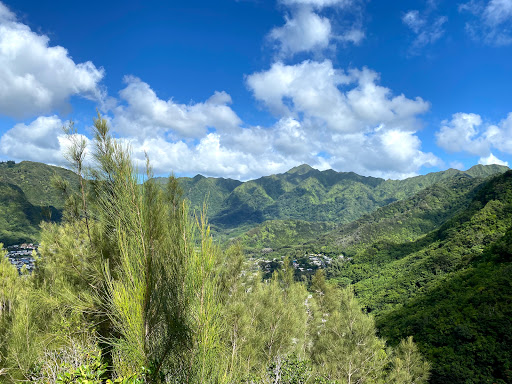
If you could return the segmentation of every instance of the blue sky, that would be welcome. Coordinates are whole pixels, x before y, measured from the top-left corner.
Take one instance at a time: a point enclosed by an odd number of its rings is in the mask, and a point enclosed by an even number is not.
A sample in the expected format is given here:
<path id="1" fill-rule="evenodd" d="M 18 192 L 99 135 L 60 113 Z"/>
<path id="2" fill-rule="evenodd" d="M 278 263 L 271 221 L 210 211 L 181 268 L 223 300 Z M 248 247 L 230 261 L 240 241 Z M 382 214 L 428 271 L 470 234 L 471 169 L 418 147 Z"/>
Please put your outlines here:
<path id="1" fill-rule="evenodd" d="M 304 162 L 320 169 L 332 169 L 388 178 L 400 178 L 451 168 L 465 169 L 477 163 L 512 165 L 512 0 L 444 0 L 398 1 L 356 0 L 198 1 L 49 1 L 5 0 L 0 3 L 0 160 L 31 160 L 66 166 L 63 154 L 69 141 L 60 128 L 72 118 L 80 134 L 90 139 L 92 121 L 97 109 L 108 119 L 115 136 L 130 146 L 135 160 L 142 163 L 146 150 L 157 174 L 204 175 L 247 179 L 285 171 Z"/>

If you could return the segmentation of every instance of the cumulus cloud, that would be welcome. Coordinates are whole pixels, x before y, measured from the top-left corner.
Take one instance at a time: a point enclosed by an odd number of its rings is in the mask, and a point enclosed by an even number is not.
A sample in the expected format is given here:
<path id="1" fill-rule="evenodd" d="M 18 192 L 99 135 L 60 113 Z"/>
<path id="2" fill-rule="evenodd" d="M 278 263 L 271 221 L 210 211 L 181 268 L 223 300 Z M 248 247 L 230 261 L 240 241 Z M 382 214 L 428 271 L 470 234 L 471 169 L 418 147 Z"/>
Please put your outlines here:
<path id="1" fill-rule="evenodd" d="M 240 119 L 230 108 L 231 98 L 224 92 L 216 92 L 206 101 L 187 105 L 159 98 L 149 85 L 136 78 L 127 78 L 127 86 L 120 92 L 122 104 L 112 110 L 110 119 L 117 136 L 130 147 L 136 162 L 143 168 L 147 152 L 157 174 L 168 174 L 173 171 L 179 174 L 201 173 L 206 175 L 229 177 L 245 180 L 273 173 L 284 172 L 298 164 L 307 163 L 320 169 L 331 168 L 382 177 L 401 178 L 417 174 L 421 167 L 438 165 L 439 161 L 433 154 L 421 152 L 421 142 L 415 133 L 418 128 L 417 115 L 428 109 L 428 104 L 420 99 L 408 99 L 404 95 L 394 96 L 390 90 L 377 84 L 378 75 L 368 69 L 344 71 L 334 69 L 330 61 L 321 63 L 305 62 L 292 66 L 276 64 L 266 72 L 257 73 L 246 78 L 256 97 L 276 113 L 277 121 L 272 126 L 244 126 Z M 29 124 L 17 124 L 0 139 L 0 152 L 9 158 L 34 160 L 57 164 L 66 164 L 62 154 L 69 144 L 61 129 L 65 123 L 56 116 L 41 116 Z"/>
<path id="2" fill-rule="evenodd" d="M 0 3 L 0 113 L 6 115 L 14 117 L 27 116 L 51 111 L 57 108 L 67 108 L 69 96 L 78 95 L 97 100 L 103 96 L 98 84 L 104 76 L 104 69 L 95 67 L 93 63 L 89 61 L 77 64 L 72 60 L 65 48 L 58 46 L 49 46 L 49 37 L 34 32 L 27 26 L 17 21 L 16 17 L 4 4 Z"/>
<path id="3" fill-rule="evenodd" d="M 470 36 L 476 40 L 481 40 L 487 44 L 499 46 L 508 45 L 512 44 L 512 0 L 492 0 L 488 1 L 472 0 L 459 6 L 459 12 L 467 12 L 473 15 L 474 19 L 466 23 L 466 29 Z"/>
<path id="4" fill-rule="evenodd" d="M 280 50 L 283 55 L 292 55 L 298 52 L 307 51 L 311 51 L 328 48 L 331 37 L 331 25 L 329 19 L 321 17 L 308 8 L 301 8 L 290 18 L 287 17 L 285 25 L 281 27 L 275 28 L 270 32 L 269 37 L 280 44 Z"/>
<path id="5" fill-rule="evenodd" d="M 189 174 L 200 173 L 204 175 L 229 177 L 241 180 L 245 180 L 273 173 L 283 172 L 298 164 L 297 162 L 273 151 L 271 147 L 267 147 L 262 153 L 256 154 L 224 145 L 221 135 L 217 133 L 209 133 L 201 138 L 197 144 L 186 143 L 182 141 L 171 142 L 162 137 L 142 138 L 131 138 L 129 143 L 136 160 L 142 168 L 145 162 L 144 151 L 148 154 L 155 172 L 162 174 L 168 174 L 172 172 Z"/>
<path id="6" fill-rule="evenodd" d="M 477 135 L 479 134 L 478 127 L 482 125 L 482 120 L 479 115 L 470 113 L 455 113 L 450 121 L 443 121 L 440 131 L 436 133 L 437 141 L 438 145 L 450 152 L 458 152 L 465 151 L 475 155 L 480 155 L 489 151 L 489 144 L 485 137 Z"/>
<path id="7" fill-rule="evenodd" d="M 67 166 L 69 162 L 63 157 L 70 144 L 69 137 L 64 134 L 63 127 L 68 122 L 63 122 L 57 115 L 52 116 L 40 116 L 29 124 L 19 123 L 5 133 L 0 139 L 0 153 L 10 158 L 20 160 L 28 160 L 48 163 L 56 165 Z"/>
<path id="8" fill-rule="evenodd" d="M 335 135 L 332 144 L 331 152 L 334 156 L 330 161 L 334 169 L 349 170 L 362 174 L 385 178 L 400 179 L 415 176 L 422 167 L 433 167 L 441 165 L 441 161 L 434 154 L 421 152 L 421 142 L 414 132 L 403 131 L 399 129 L 384 130 L 377 128 L 369 132 L 352 135 Z"/>
<path id="9" fill-rule="evenodd" d="M 427 7 L 423 12 L 416 10 L 411 10 L 402 15 L 402 21 L 413 33 L 415 37 L 411 46 L 410 53 L 415 54 L 419 54 L 420 50 L 426 46 L 434 43 L 442 37 L 445 32 L 444 25 L 448 20 L 446 16 L 435 16 L 432 14 L 436 7 L 435 3 L 431 2 L 428 2 Z"/>
<path id="10" fill-rule="evenodd" d="M 501 161 L 492 154 L 491 150 L 496 149 L 504 153 L 512 154 L 512 112 L 508 116 L 497 124 L 484 124 L 480 115 L 469 113 L 457 113 L 452 116 L 452 119 L 443 121 L 441 128 L 436 134 L 437 140 L 437 144 L 441 147 L 450 152 L 464 152 L 482 157 L 480 160 L 483 165 L 488 161 Z"/>
<path id="11" fill-rule="evenodd" d="M 335 69 L 330 61 L 320 62 L 305 61 L 295 65 L 274 64 L 267 70 L 248 76 L 247 83 L 255 98 L 275 113 L 277 121 L 269 126 L 246 126 L 231 108 L 232 99 L 226 92 L 216 92 L 207 100 L 195 103 L 182 104 L 172 99 L 162 100 L 148 84 L 135 77 L 126 77 L 126 86 L 120 93 L 119 104 L 109 112 L 109 118 L 117 137 L 130 147 L 134 158 L 142 169 L 147 152 L 157 174 L 168 174 L 173 171 L 179 174 L 201 173 L 210 176 L 230 177 L 245 180 L 273 173 L 283 172 L 299 164 L 306 163 L 321 169 L 332 168 L 342 171 L 354 171 L 361 174 L 392 178 L 401 178 L 415 175 L 423 167 L 439 165 L 439 159 L 432 154 L 421 151 L 421 142 L 416 133 L 420 126 L 417 116 L 428 110 L 429 104 L 420 98 L 410 99 L 403 95 L 394 95 L 390 89 L 379 85 L 379 75 L 367 68 L 346 70 Z M 69 144 L 61 129 L 65 123 L 56 116 L 42 116 L 28 124 L 17 124 L 0 139 L 0 150 L 3 155 L 17 159 L 28 159 L 56 164 L 66 164 L 62 154 Z"/>
<path id="12" fill-rule="evenodd" d="M 488 157 L 483 157 L 479 159 L 479 164 L 488 165 L 494 164 L 506 166 L 508 167 L 509 166 L 508 162 L 504 161 L 503 161 L 499 159 L 491 153 L 490 154 Z"/>
<path id="13" fill-rule="evenodd" d="M 126 79 L 127 85 L 120 93 L 122 104 L 112 110 L 112 123 L 116 132 L 130 144 L 135 158 L 143 167 L 144 151 L 148 153 L 157 173 L 166 174 L 172 171 L 182 174 L 198 172 L 207 175 L 248 179 L 271 173 L 283 172 L 298 164 L 307 163 L 320 169 L 331 168 L 355 171 L 366 175 L 399 178 L 416 174 L 421 167 L 439 165 L 439 160 L 433 154 L 421 152 L 421 142 L 415 133 L 420 127 L 417 116 L 428 110 L 429 104 L 420 98 L 410 99 L 402 95 L 393 95 L 391 90 L 378 84 L 379 75 L 367 68 L 344 71 L 335 69 L 329 60 L 320 63 L 308 61 L 295 65 L 276 63 L 268 70 L 247 76 L 247 85 L 257 99 L 276 114 L 277 122 L 269 127 L 245 126 L 230 106 L 232 99 L 224 92 L 217 92 L 206 101 L 185 105 L 172 100 L 163 100 L 142 80 L 132 77 Z"/>
<path id="14" fill-rule="evenodd" d="M 280 172 L 284 172 L 296 165 L 306 163 L 320 169 L 332 168 L 340 170 L 357 172 L 361 174 L 389 178 L 402 178 L 415 175 L 422 166 L 438 166 L 440 161 L 433 154 L 421 152 L 421 142 L 413 133 L 398 130 L 341 135 L 331 135 L 327 141 L 324 137 L 312 135 L 304 125 L 294 119 L 285 119 L 277 122 L 275 126 L 264 129 L 264 141 L 266 145 L 250 150 L 230 144 L 228 137 L 218 133 L 210 133 L 202 137 L 197 144 L 187 143 L 183 141 L 171 142 L 162 137 L 130 139 L 130 144 L 135 158 L 141 167 L 145 164 L 144 152 L 148 153 L 155 171 L 161 174 L 167 174 L 173 171 L 179 173 L 200 173 L 207 175 L 230 177 L 245 180 Z M 250 147 L 258 142 L 251 141 L 257 137 L 259 128 L 246 128 L 245 135 L 241 133 L 247 140 L 246 145 Z"/>
<path id="15" fill-rule="evenodd" d="M 229 106 L 231 98 L 226 92 L 217 92 L 204 102 L 189 105 L 176 103 L 172 100 L 163 100 L 158 97 L 148 84 L 135 77 L 129 76 L 125 78 L 126 86 L 120 93 L 121 100 L 126 103 L 115 108 L 113 122 L 115 130 L 124 135 L 143 136 L 168 135 L 173 138 L 195 138 L 206 132 L 209 127 L 224 131 L 231 131 L 241 124 L 241 120 Z"/>
<path id="16" fill-rule="evenodd" d="M 418 116 L 428 110 L 429 104 L 420 98 L 409 99 L 403 95 L 394 96 L 391 90 L 378 84 L 379 77 L 377 73 L 366 68 L 343 71 L 335 69 L 330 61 L 326 60 L 322 63 L 307 61 L 292 66 L 277 62 L 269 70 L 256 73 L 247 77 L 247 83 L 254 96 L 283 121 L 292 122 L 279 134 L 294 145 L 292 151 L 304 158 L 311 157 L 319 159 L 321 154 L 327 155 L 326 162 L 336 169 L 353 170 L 362 174 L 398 178 L 414 174 L 422 167 L 440 165 L 439 159 L 432 154 L 421 152 L 421 142 L 415 134 L 420 127 Z M 274 147 L 285 153 L 285 149 L 277 147 L 277 139 L 274 137 Z"/>
<path id="17" fill-rule="evenodd" d="M 328 17 L 322 16 L 319 13 L 325 8 L 332 8 L 343 9 L 345 13 L 349 14 L 359 9 L 360 0 L 283 0 L 279 2 L 288 8 L 289 14 L 285 15 L 285 25 L 272 29 L 268 36 L 272 40 L 276 43 L 279 48 L 279 53 L 281 57 L 292 56 L 301 52 L 319 52 L 328 48 L 334 48 L 336 41 L 345 44 L 350 43 L 355 44 L 359 44 L 365 36 L 364 32 L 361 28 L 361 22 L 359 18 L 343 26 L 343 28 L 333 28 L 331 21 Z"/>
<path id="18" fill-rule="evenodd" d="M 332 130 L 342 132 L 356 132 L 381 124 L 389 125 L 406 130 L 418 130 L 417 115 L 428 111 L 429 104 L 420 98 L 408 99 L 403 95 L 393 96 L 390 89 L 377 84 L 379 77 L 377 73 L 368 69 L 343 71 L 335 69 L 329 60 L 319 62 L 305 61 L 296 65 L 285 65 L 280 62 L 273 64 L 269 70 L 253 74 L 247 77 L 247 83 L 257 100 L 261 101 L 275 114 L 292 117 L 302 114 L 308 119 L 315 121 L 317 125 L 325 125 Z"/>

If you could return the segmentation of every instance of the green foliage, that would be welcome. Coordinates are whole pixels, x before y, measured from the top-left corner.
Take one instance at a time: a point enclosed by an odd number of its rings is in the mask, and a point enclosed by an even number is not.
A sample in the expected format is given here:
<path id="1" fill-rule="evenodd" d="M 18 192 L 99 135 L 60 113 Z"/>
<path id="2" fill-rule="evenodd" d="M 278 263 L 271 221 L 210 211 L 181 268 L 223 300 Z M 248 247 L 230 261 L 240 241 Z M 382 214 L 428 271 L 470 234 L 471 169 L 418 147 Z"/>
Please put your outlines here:
<path id="1" fill-rule="evenodd" d="M 39 224 L 42 220 L 57 219 L 61 216 L 58 211 L 52 207 L 48 208 L 43 208 L 35 206 L 30 203 L 22 190 L 18 187 L 12 184 L 0 182 L 0 241 L 7 245 L 18 244 L 25 242 L 34 242 L 38 240 L 39 236 Z"/>
<path id="2" fill-rule="evenodd" d="M 299 360 L 295 357 L 290 358 L 283 360 L 279 359 L 271 364 L 268 368 L 268 375 L 272 383 L 292 384 L 305 384 L 311 375 L 312 368 L 310 362 L 302 360 Z"/>
<path id="3" fill-rule="evenodd" d="M 316 311 L 315 318 L 317 332 L 313 339 L 312 358 L 318 367 L 319 371 L 331 379 L 341 382 L 374 382 L 380 380 L 384 375 L 388 357 L 385 350 L 385 342 L 376 336 L 373 318 L 363 313 L 351 289 L 347 288 L 341 292 L 340 299 L 341 305 L 335 310 L 331 312 L 324 312 L 321 307 Z"/>
<path id="4" fill-rule="evenodd" d="M 295 353 L 299 356 L 304 356 L 306 339 L 307 313 L 304 304 L 307 294 L 303 285 L 294 282 L 292 276 L 276 273 L 273 279 L 263 282 L 258 274 L 248 276 L 231 288 L 231 294 L 224 308 L 226 323 L 230 325 L 223 338 L 227 341 L 230 352 L 230 370 L 233 374 L 242 376 L 250 372 L 257 375 L 262 374 L 273 360 L 279 356 Z"/>
<path id="5" fill-rule="evenodd" d="M 450 170 L 402 180 L 387 180 L 360 176 L 354 173 L 336 172 L 332 170 L 318 171 L 306 165 L 295 168 L 283 174 L 268 176 L 246 182 L 235 188 L 223 202 L 222 209 L 211 218 L 211 223 L 224 230 L 245 225 L 255 225 L 268 220 L 303 220 L 311 222 L 325 222 L 348 223 L 360 217 L 392 202 L 413 196 L 416 193 L 433 184 L 456 177 L 480 178 L 505 172 L 508 168 L 499 166 L 477 166 L 465 172 Z"/>
<path id="6" fill-rule="evenodd" d="M 291 356 L 283 357 L 278 356 L 267 368 L 266 372 L 262 377 L 254 376 L 246 378 L 242 380 L 243 383 L 252 384 L 260 383 L 263 384 L 304 384 L 308 383 L 323 384 L 332 384 L 336 382 L 331 381 L 322 376 L 315 375 L 313 371 L 313 366 L 311 360 L 302 360 L 293 354 Z"/>
<path id="7" fill-rule="evenodd" d="M 102 236 L 106 237 L 107 248 L 111 253 L 105 271 L 107 294 L 107 312 L 114 331 L 118 336 L 109 340 L 113 347 L 113 361 L 116 372 L 121 375 L 128 375 L 143 366 L 153 366 L 151 381 L 156 381 L 161 374 L 179 382 L 190 380 L 206 383 L 216 381 L 222 366 L 216 363 L 216 357 L 220 350 L 218 334 L 219 319 L 214 272 L 217 251 L 212 242 L 205 218 L 195 223 L 191 221 L 186 205 L 181 201 L 179 188 L 174 178 L 170 178 L 165 193 L 154 183 L 149 165 L 147 169 L 147 181 L 140 186 L 127 150 L 110 138 L 106 121 L 99 117 L 95 120 L 96 134 L 96 146 L 95 157 L 99 167 L 94 174 L 94 193 L 98 206 L 96 216 L 102 227 Z"/>
<path id="8" fill-rule="evenodd" d="M 459 209 L 454 210 L 437 229 L 411 241 L 406 239 L 391 241 L 384 232 L 375 231 L 372 239 L 371 231 L 367 231 L 368 243 L 364 246 L 358 245 L 353 248 L 352 260 L 340 260 L 328 273 L 335 281 L 352 281 L 358 298 L 367 310 L 375 314 L 381 334 L 396 344 L 404 337 L 413 335 L 421 351 L 432 363 L 432 383 L 459 382 L 509 382 L 511 354 L 510 322 L 511 306 L 510 272 L 512 224 L 512 172 L 509 171 L 459 195 Z M 385 221 L 391 205 L 372 215 L 376 220 L 372 227 L 379 228 L 380 222 Z M 371 220 L 369 216 L 357 229 L 362 231 Z M 407 227 L 410 219 L 414 224 L 415 214 L 401 221 Z M 448 200 L 456 201 L 447 193 Z M 393 235 L 393 225 L 388 228 Z"/>
<path id="9" fill-rule="evenodd" d="M 113 380 L 107 379 L 108 367 L 107 363 L 102 363 L 101 354 L 93 355 L 88 364 L 83 364 L 75 368 L 68 369 L 58 374 L 55 383 L 58 384 L 143 384 L 146 382 L 146 378 L 151 376 L 151 371 L 148 369 L 142 368 L 140 373 L 135 373 L 131 375 L 123 377 L 118 377 Z M 65 369 L 65 364 L 60 367 Z"/>
<path id="10" fill-rule="evenodd" d="M 278 257 L 284 255 L 292 255 L 296 254 L 303 255 L 305 249 L 299 245 L 316 239 L 319 234 L 329 231 L 336 226 L 332 223 L 328 223 L 320 222 L 312 223 L 300 220 L 274 220 L 265 222 L 237 237 L 236 241 L 242 245 L 247 256 L 260 257 L 264 256 L 264 251 L 271 249 L 272 251 L 271 257 Z"/>
<path id="11" fill-rule="evenodd" d="M 223 253 L 212 240 L 204 207 L 201 215 L 194 220 L 182 198 L 179 181 L 171 177 L 163 188 L 153 177 L 148 163 L 145 179 L 141 179 L 131 161 L 129 151 L 111 137 L 105 120 L 99 116 L 95 121 L 95 168 L 86 173 L 82 164 L 85 143 L 78 138 L 70 153 L 80 185 L 76 190 L 61 178 L 61 185 L 71 198 L 63 223 L 42 225 L 40 255 L 33 275 L 14 276 L 12 267 L 1 264 L 2 300 L 1 328 L 1 368 L 8 373 L 9 383 L 24 380 L 69 383 L 186 383 L 216 383 L 239 382 L 250 376 L 264 382 L 296 383 L 332 381 L 370 383 L 385 382 L 392 377 L 395 382 L 425 382 L 429 370 L 410 339 L 396 348 L 389 348 L 381 337 L 377 336 L 373 317 L 363 312 L 351 288 L 340 290 L 319 272 L 312 279 L 311 292 L 295 279 L 289 257 L 268 281 L 243 263 L 242 244 L 236 244 Z M 196 187 L 202 182 L 219 187 L 215 201 L 221 220 L 237 217 L 244 223 L 256 223 L 266 216 L 315 219 L 336 217 L 337 221 L 348 220 L 387 202 L 386 190 L 377 200 L 373 195 L 384 182 L 380 179 L 362 177 L 352 173 L 320 172 L 303 165 L 283 175 L 276 175 L 243 184 L 197 179 Z M 268 241 L 295 241 L 302 236 L 315 237 L 315 231 L 330 228 L 330 224 L 316 225 L 295 221 L 266 223 L 267 234 L 255 233 L 255 247 Z M 500 230 L 505 207 L 496 196 L 492 201 L 476 200 L 486 211 L 475 208 L 472 225 L 495 223 Z M 458 264 L 435 257 L 443 272 L 455 270 Z M 241 208 L 231 213 L 225 210 L 238 201 Z M 359 254 L 366 265 L 371 257 L 363 251 Z M 398 261 L 406 258 L 397 251 L 391 256 Z M 410 184 L 410 191 L 424 187 L 415 182 Z M 496 238 L 485 233 L 481 244 Z M 438 242 L 444 241 L 439 231 Z"/>
<path id="12" fill-rule="evenodd" d="M 413 342 L 412 336 L 410 336 L 406 339 L 402 339 L 400 343 L 393 353 L 391 367 L 387 377 L 387 381 L 395 383 L 409 383 L 414 384 L 427 382 L 431 369 L 431 364 L 424 360 L 418 350 L 417 346 Z"/>
<path id="13" fill-rule="evenodd" d="M 54 207 L 59 210 L 64 209 L 64 199 L 59 190 L 54 187 L 51 182 L 52 176 L 57 175 L 67 181 L 74 190 L 79 190 L 79 181 L 77 175 L 71 171 L 63 168 L 30 161 L 23 161 L 12 166 L 4 165 L 0 164 L 0 182 L 10 183 L 19 187 L 24 193 L 31 204 L 35 206 L 44 207 Z"/>
<path id="14" fill-rule="evenodd" d="M 204 202 L 206 202 L 208 206 L 208 212 L 211 217 L 215 215 L 220 211 L 224 201 L 235 188 L 243 183 L 237 180 L 218 178 L 207 178 L 197 174 L 194 178 L 182 177 L 178 178 L 178 182 L 186 197 L 190 202 L 190 207 L 191 211 L 202 212 Z M 166 179 L 160 178 L 154 179 L 159 183 L 165 184 Z"/>
<path id="15" fill-rule="evenodd" d="M 421 351 L 433 364 L 432 383 L 443 383 L 449 381 L 456 383 L 469 382 L 487 382 L 506 383 L 512 381 L 512 368 L 509 363 L 512 359 L 512 324 L 510 320 L 512 316 L 512 287 L 510 283 L 512 276 L 512 269 L 510 263 L 512 259 L 512 229 L 502 239 L 484 250 L 483 255 L 467 268 L 449 275 L 432 286 L 421 295 L 407 303 L 402 308 L 381 317 L 378 322 L 382 333 L 393 340 L 401 338 L 405 333 L 413 334 Z"/>

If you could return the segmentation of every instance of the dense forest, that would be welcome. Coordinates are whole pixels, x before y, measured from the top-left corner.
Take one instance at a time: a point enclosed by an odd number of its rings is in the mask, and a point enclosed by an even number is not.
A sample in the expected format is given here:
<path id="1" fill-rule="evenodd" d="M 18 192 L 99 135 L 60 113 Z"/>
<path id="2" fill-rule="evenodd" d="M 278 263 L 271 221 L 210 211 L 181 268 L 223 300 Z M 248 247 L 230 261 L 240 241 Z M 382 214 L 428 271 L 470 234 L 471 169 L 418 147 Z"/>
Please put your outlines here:
<path id="1" fill-rule="evenodd" d="M 512 266 L 512 171 L 500 166 L 476 166 L 465 172 L 450 170 L 398 181 L 364 177 L 351 173 L 320 171 L 304 165 L 284 173 L 246 182 L 197 176 L 193 178 L 153 178 L 149 159 L 144 177 L 136 173 L 128 149 L 112 138 L 104 118 L 95 119 L 94 166 L 86 169 L 83 164 L 87 144 L 75 135 L 68 156 L 74 172 L 31 162 L 0 164 L 0 238 L 6 245 L 29 240 L 40 241 L 34 272 L 19 271 L 4 257 L 0 257 L 0 382 L 11 383 L 25 381 L 37 383 L 396 383 L 512 383 Z M 309 254 L 323 255 L 332 261 L 324 268 L 312 265 L 308 273 L 301 273 L 296 265 Z M 259 262 L 262 258 L 274 260 L 270 272 L 261 270 Z"/>

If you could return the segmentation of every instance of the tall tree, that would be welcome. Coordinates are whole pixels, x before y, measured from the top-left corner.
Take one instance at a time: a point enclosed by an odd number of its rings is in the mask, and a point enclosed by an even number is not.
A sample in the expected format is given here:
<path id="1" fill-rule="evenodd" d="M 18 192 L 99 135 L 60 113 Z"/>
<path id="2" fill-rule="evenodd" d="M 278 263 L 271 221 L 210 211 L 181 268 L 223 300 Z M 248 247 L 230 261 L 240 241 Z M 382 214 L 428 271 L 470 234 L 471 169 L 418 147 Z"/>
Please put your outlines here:
<path id="1" fill-rule="evenodd" d="M 98 208 L 97 217 L 112 254 L 105 268 L 107 287 L 107 310 L 118 337 L 111 340 L 114 347 L 114 365 L 119 374 L 128 375 L 143 367 L 150 369 L 152 381 L 165 374 L 180 382 L 215 382 L 218 364 L 214 364 L 220 345 L 218 338 L 219 319 L 213 270 L 217 252 L 211 241 L 208 225 L 203 217 L 195 223 L 191 220 L 187 207 L 179 194 L 175 180 L 171 176 L 165 194 L 154 182 L 148 159 L 146 167 L 146 178 L 142 184 L 130 158 L 129 150 L 111 138 L 106 121 L 99 116 L 95 121 L 95 151 L 94 156 L 98 166 L 94 173 L 94 190 Z M 196 243 L 197 230 L 200 237 Z"/>

